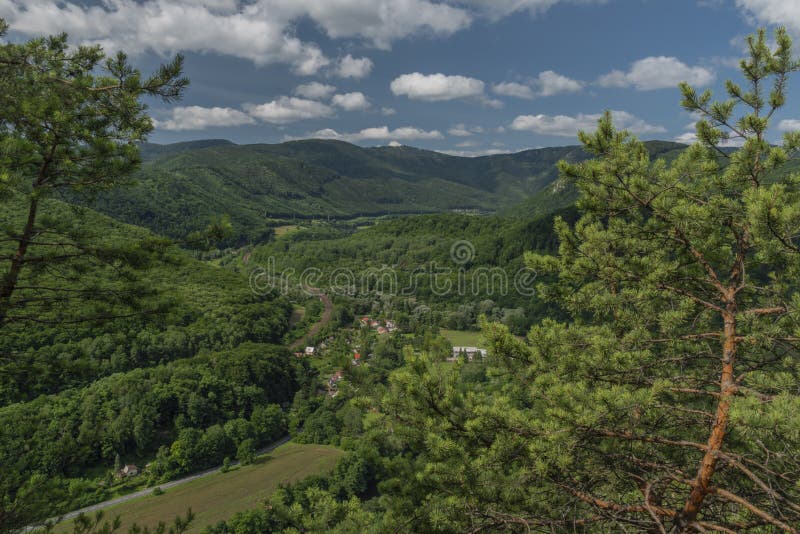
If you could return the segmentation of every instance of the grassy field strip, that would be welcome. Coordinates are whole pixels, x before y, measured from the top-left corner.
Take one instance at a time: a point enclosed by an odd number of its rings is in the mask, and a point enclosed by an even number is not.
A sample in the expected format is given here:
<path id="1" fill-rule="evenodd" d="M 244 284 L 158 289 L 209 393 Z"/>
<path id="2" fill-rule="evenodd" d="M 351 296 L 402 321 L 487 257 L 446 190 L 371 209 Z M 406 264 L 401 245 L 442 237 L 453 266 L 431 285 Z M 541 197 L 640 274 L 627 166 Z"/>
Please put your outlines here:
<path id="1" fill-rule="evenodd" d="M 477 331 L 463 331 L 440 329 L 440 334 L 446 338 L 455 346 L 463 346 L 482 347 L 483 342 L 481 337 L 481 333 Z"/>
<path id="2" fill-rule="evenodd" d="M 112 518 L 118 515 L 122 518 L 122 532 L 126 532 L 129 525 L 135 522 L 141 526 L 155 527 L 161 520 L 168 523 L 177 516 L 185 514 L 189 507 L 197 514 L 189 532 L 199 532 L 205 527 L 226 519 L 237 512 L 255 508 L 281 484 L 300 480 L 310 475 L 324 472 L 331 469 L 344 452 L 334 447 L 322 445 L 303 445 L 290 442 L 261 457 L 252 465 L 238 467 L 226 473 L 217 473 L 169 489 L 161 496 L 150 495 L 105 509 L 105 518 Z M 65 522 L 56 527 L 55 532 L 60 533 L 68 532 L 72 522 Z"/>
<path id="3" fill-rule="evenodd" d="M 300 229 L 300 227 L 296 225 L 286 225 L 282 226 L 274 227 L 274 232 L 276 237 L 280 237 L 296 231 Z"/>

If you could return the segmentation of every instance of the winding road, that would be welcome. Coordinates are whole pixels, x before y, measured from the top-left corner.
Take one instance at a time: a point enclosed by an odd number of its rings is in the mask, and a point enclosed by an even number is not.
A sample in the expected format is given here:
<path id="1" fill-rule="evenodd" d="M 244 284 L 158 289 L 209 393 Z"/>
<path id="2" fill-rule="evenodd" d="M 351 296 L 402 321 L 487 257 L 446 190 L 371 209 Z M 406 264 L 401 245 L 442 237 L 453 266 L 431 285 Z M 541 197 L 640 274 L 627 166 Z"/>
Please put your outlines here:
<path id="1" fill-rule="evenodd" d="M 320 320 L 316 323 L 302 336 L 287 347 L 291 350 L 295 350 L 304 346 L 307 339 L 314 336 L 326 325 L 331 321 L 333 312 L 333 304 L 330 298 L 320 289 L 306 286 L 305 290 L 314 295 L 319 297 L 324 306 L 324 310 Z M 242 260 L 244 264 L 248 263 L 252 252 L 248 251 L 243 255 Z"/>
<path id="2" fill-rule="evenodd" d="M 333 314 L 333 304 L 329 296 L 326 295 L 321 289 L 315 288 L 307 288 L 307 291 L 316 296 L 321 300 L 324 306 L 324 309 L 320 320 L 313 324 L 309 330 L 302 336 L 289 345 L 289 349 L 294 350 L 298 349 L 304 346 L 306 341 L 307 340 L 315 336 L 325 326 L 332 320 Z"/>

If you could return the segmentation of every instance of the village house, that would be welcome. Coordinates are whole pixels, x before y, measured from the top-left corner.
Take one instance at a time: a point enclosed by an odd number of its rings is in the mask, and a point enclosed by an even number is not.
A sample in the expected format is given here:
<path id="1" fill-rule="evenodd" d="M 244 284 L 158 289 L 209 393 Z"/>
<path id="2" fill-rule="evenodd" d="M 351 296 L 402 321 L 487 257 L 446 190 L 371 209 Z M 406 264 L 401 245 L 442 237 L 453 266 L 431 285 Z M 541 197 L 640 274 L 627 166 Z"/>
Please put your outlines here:
<path id="1" fill-rule="evenodd" d="M 342 370 L 340 370 L 335 373 L 329 378 L 329 385 L 332 389 L 336 387 L 338 382 L 344 377 L 344 374 Z"/>
<path id="2" fill-rule="evenodd" d="M 339 370 L 330 377 L 328 381 L 328 395 L 331 397 L 335 397 L 337 394 L 338 383 L 342 380 L 344 376 L 344 372 L 341 370 Z"/>
<path id="3" fill-rule="evenodd" d="M 309 356 L 313 356 L 315 352 L 315 347 L 313 346 L 309 346 L 305 347 L 305 355 Z"/>
<path id="4" fill-rule="evenodd" d="M 397 329 L 396 323 L 391 320 L 384 320 L 372 319 L 368 316 L 360 317 L 360 325 L 367 327 L 377 331 L 377 333 L 382 334 L 393 332 Z"/>
<path id="5" fill-rule="evenodd" d="M 120 478 L 124 478 L 136 476 L 139 474 L 139 468 L 134 464 L 126 464 L 123 468 L 118 471 L 117 476 Z"/>
<path id="6" fill-rule="evenodd" d="M 452 355 L 446 361 L 455 361 L 462 355 L 466 356 L 468 361 L 472 361 L 476 357 L 485 358 L 488 353 L 486 349 L 476 347 L 458 346 L 452 346 Z"/>

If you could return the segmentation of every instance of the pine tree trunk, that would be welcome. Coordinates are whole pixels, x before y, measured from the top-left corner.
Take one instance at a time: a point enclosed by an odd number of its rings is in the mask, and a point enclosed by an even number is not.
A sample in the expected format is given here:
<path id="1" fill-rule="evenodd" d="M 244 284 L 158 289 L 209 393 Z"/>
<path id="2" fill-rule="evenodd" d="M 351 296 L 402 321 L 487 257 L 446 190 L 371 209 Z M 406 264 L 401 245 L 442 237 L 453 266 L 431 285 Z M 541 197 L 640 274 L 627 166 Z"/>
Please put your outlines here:
<path id="1" fill-rule="evenodd" d="M 30 203 L 28 215 L 25 227 L 19 239 L 17 249 L 11 261 L 10 267 L 3 279 L 3 284 L 0 290 L 0 325 L 4 322 L 9 308 L 11 298 L 16 288 L 21 270 L 24 262 L 28 247 L 33 239 L 35 224 L 39 201 L 37 197 L 33 196 Z"/>
<path id="2" fill-rule="evenodd" d="M 27 250 L 34 237 L 36 219 L 39 202 L 39 190 L 47 179 L 49 168 L 54 159 L 59 144 L 56 139 L 50 147 L 48 154 L 42 164 L 32 185 L 31 199 L 26 224 L 19 239 L 17 249 L 12 259 L 9 270 L 3 278 L 0 290 L 0 325 L 4 324 L 11 304 L 11 298 L 16 288 L 21 270 L 24 263 Z"/>
<path id="3" fill-rule="evenodd" d="M 734 300 L 729 302 L 726 312 L 723 316 L 724 324 L 724 335 L 721 365 L 720 393 L 713 427 L 707 441 L 707 447 L 700 464 L 698 473 L 693 483 L 691 492 L 679 517 L 679 525 L 683 528 L 687 527 L 696 520 L 705 498 L 708 493 L 712 478 L 715 472 L 718 459 L 718 454 L 722 447 L 726 436 L 729 419 L 730 401 L 736 390 L 734 379 L 734 363 L 737 349 L 736 330 L 736 304 Z"/>

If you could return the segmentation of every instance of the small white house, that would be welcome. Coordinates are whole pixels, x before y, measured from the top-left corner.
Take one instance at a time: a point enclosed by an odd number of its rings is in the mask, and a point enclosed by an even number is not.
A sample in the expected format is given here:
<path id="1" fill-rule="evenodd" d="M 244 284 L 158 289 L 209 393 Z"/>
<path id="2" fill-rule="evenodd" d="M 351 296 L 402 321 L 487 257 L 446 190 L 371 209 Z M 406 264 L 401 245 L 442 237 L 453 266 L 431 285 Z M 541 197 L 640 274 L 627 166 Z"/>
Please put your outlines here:
<path id="1" fill-rule="evenodd" d="M 121 478 L 136 476 L 139 474 L 139 468 L 134 464 L 126 464 L 118 473 L 118 477 Z"/>
<path id="2" fill-rule="evenodd" d="M 486 358 L 488 351 L 484 349 L 476 347 L 458 346 L 453 346 L 452 351 L 452 357 L 448 359 L 453 361 L 463 354 L 470 361 L 477 357 Z"/>
<path id="3" fill-rule="evenodd" d="M 305 349 L 305 354 L 309 356 L 314 355 L 315 351 L 315 347 L 313 346 L 307 346 Z"/>

